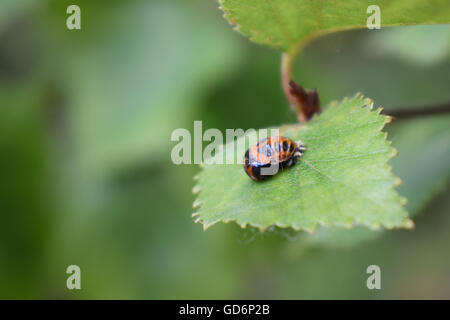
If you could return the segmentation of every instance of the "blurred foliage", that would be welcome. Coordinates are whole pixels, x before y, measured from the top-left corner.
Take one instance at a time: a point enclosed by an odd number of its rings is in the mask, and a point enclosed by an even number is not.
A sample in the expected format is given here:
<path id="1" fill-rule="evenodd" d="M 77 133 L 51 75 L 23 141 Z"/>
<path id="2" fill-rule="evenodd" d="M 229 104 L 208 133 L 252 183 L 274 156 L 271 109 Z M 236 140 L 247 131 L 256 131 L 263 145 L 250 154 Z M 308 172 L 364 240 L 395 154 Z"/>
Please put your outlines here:
<path id="1" fill-rule="evenodd" d="M 207 233 L 191 221 L 193 176 L 199 170 L 194 166 L 175 166 L 170 161 L 170 134 L 175 127 L 192 128 L 193 120 L 203 120 L 203 128 L 257 128 L 295 121 L 279 88 L 279 53 L 250 43 L 245 38 L 231 31 L 214 1 L 47 1 L 1 1 L 0 8 L 0 200 L 0 298 L 7 298 L 417 298 L 450 298 L 448 241 L 450 232 L 448 179 L 449 117 L 441 115 L 395 121 L 387 128 L 400 156 L 390 163 L 404 182 L 399 192 L 410 199 L 409 208 L 415 216 L 416 230 L 361 233 L 359 229 L 337 236 L 320 230 L 312 236 L 299 237 L 288 230 L 275 230 L 261 234 L 254 230 L 242 230 L 234 224 L 217 226 Z M 448 26 L 433 27 L 432 42 L 440 47 L 438 55 L 424 46 L 416 46 L 416 33 L 423 33 L 422 27 L 397 28 L 403 49 L 394 46 L 390 29 L 343 32 L 318 39 L 307 47 L 297 62 L 296 78 L 307 87 L 317 87 L 323 104 L 360 91 L 390 110 L 425 106 L 450 100 L 450 52 L 448 48 Z M 82 7 L 82 31 L 70 31 L 65 28 L 66 7 L 76 2 Z M 372 292 L 365 287 L 366 269 L 369 264 L 379 264 L 382 269 L 382 291 Z M 82 274 L 82 291 L 66 290 L 66 267 L 71 264 L 80 265 Z M 427 64 L 403 57 L 404 47 L 414 48 L 421 61 L 434 61 Z M 369 49 L 376 41 L 378 50 Z M 367 241 L 355 243 L 358 237 Z"/>
<path id="2" fill-rule="evenodd" d="M 378 34 L 372 40 L 366 44 L 367 50 L 367 54 L 378 56 L 382 55 L 386 57 L 391 57 L 409 64 L 412 68 L 421 66 L 430 67 L 434 65 L 438 65 L 443 62 L 448 58 L 448 54 L 450 50 L 450 27 L 447 25 L 437 25 L 433 26 L 414 26 L 407 28 L 391 28 L 385 33 Z M 434 41 L 437 36 L 442 41 Z"/>

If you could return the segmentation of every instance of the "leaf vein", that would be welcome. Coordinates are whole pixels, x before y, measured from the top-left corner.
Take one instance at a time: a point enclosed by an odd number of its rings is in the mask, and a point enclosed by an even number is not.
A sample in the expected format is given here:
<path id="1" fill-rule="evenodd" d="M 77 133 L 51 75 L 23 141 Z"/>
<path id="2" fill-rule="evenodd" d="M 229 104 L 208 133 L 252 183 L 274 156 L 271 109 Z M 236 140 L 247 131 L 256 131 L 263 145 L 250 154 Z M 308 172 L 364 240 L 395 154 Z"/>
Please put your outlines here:
<path id="1" fill-rule="evenodd" d="M 388 153 L 388 151 L 386 150 L 379 150 L 373 152 L 362 154 L 358 154 L 353 156 L 341 158 L 337 158 L 321 159 L 308 159 L 309 162 L 329 162 L 340 161 L 351 160 L 360 158 L 377 154 Z"/>

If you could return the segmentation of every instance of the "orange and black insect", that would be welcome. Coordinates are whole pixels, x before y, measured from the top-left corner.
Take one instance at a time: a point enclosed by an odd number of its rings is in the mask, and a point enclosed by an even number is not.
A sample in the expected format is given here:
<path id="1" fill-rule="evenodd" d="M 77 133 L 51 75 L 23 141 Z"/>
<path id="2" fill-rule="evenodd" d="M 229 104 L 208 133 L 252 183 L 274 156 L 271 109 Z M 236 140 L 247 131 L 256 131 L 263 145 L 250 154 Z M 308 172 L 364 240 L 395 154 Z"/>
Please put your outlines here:
<path id="1" fill-rule="evenodd" d="M 272 166 L 278 166 L 278 169 L 282 169 L 294 165 L 305 149 L 304 145 L 300 142 L 295 142 L 289 138 L 276 136 L 266 138 L 249 148 L 245 154 L 244 161 L 244 169 L 248 176 L 255 181 L 259 181 L 264 180 L 271 176 L 271 174 L 265 174 L 262 172 L 262 168 L 268 168 Z"/>

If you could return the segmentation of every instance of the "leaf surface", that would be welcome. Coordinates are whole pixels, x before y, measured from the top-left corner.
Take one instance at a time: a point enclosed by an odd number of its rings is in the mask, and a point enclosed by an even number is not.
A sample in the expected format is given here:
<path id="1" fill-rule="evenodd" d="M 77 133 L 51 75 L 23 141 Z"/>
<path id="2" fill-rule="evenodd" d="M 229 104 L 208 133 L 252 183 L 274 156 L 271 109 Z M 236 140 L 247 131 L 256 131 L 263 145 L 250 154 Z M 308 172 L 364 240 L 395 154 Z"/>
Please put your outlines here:
<path id="1" fill-rule="evenodd" d="M 225 17 L 241 32 L 255 42 L 279 48 L 285 52 L 299 49 L 309 40 L 320 35 L 341 30 L 361 28 L 367 28 L 367 20 L 374 12 L 367 13 L 369 6 L 376 5 L 380 8 L 381 26 L 428 24 L 441 24 L 450 22 L 450 6 L 447 0 L 350 0 L 240 0 L 220 0 L 221 8 L 225 13 Z"/>
<path id="2" fill-rule="evenodd" d="M 242 164 L 215 164 L 205 165 L 198 177 L 198 184 L 193 190 L 200 193 L 193 206 L 199 210 L 192 215 L 206 228 L 220 221 L 225 222 L 234 221 L 243 227 L 249 225 L 264 230 L 271 226 L 288 227 L 298 230 L 313 231 L 318 225 L 327 226 L 333 225 L 350 227 L 354 225 L 363 225 L 375 229 L 381 228 L 412 227 L 413 223 L 409 219 L 404 206 L 405 201 L 394 189 L 400 182 L 387 163 L 397 152 L 386 139 L 386 133 L 381 131 L 390 118 L 380 114 L 381 108 L 374 110 L 371 100 L 358 95 L 338 103 L 333 103 L 321 114 L 312 119 L 306 126 L 294 125 L 279 127 L 281 135 L 297 140 L 302 140 L 307 149 L 296 165 L 283 171 L 263 182 L 254 182 L 245 174 Z M 229 156 L 233 144 L 227 144 L 224 149 L 225 157 Z M 242 159 L 244 154 L 237 154 L 237 159 Z M 219 152 L 215 159 L 223 155 Z"/>

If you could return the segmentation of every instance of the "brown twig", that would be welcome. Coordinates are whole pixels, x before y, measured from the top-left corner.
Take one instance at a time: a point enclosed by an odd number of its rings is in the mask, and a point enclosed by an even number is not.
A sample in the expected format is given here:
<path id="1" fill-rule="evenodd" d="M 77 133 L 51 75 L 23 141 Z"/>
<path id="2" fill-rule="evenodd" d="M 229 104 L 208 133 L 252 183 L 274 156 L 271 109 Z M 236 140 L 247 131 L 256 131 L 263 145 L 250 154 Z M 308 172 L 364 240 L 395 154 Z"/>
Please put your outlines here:
<path id="1" fill-rule="evenodd" d="M 284 93 L 291 107 L 297 115 L 298 121 L 301 123 L 305 123 L 316 113 L 320 112 L 320 104 L 318 94 L 316 89 L 307 91 L 300 85 L 293 81 L 293 64 L 296 54 L 289 54 L 283 53 L 282 60 L 281 71 L 282 85 Z M 433 115 L 450 113 L 450 102 L 427 106 L 409 108 L 405 108 L 394 110 L 384 110 L 383 113 L 389 115 L 395 119 L 400 120 Z"/>
<path id="2" fill-rule="evenodd" d="M 320 104 L 317 90 L 313 90 L 307 91 L 300 85 L 295 82 L 292 78 L 293 60 L 293 55 L 283 54 L 281 72 L 283 90 L 288 101 L 291 107 L 297 115 L 298 121 L 301 123 L 307 122 L 314 114 L 320 111 Z"/>
<path id="3" fill-rule="evenodd" d="M 446 102 L 448 103 L 443 103 L 429 106 L 425 106 L 412 108 L 403 108 L 396 110 L 391 110 L 387 109 L 382 112 L 398 120 L 408 119 L 417 117 L 430 116 L 442 114 L 450 113 L 450 102 Z"/>

